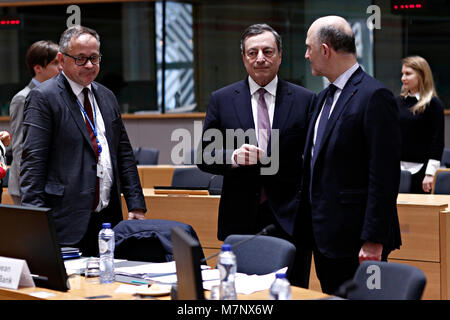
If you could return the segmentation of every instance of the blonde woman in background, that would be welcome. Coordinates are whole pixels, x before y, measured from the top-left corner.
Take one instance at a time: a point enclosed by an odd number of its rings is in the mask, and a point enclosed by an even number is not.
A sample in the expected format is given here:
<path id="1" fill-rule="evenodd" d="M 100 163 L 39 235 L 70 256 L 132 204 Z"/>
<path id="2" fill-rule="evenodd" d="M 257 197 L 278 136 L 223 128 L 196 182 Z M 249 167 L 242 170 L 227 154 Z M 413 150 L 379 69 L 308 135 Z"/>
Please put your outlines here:
<path id="1" fill-rule="evenodd" d="M 429 193 L 432 188 L 433 178 L 436 171 L 440 166 L 440 162 L 444 147 L 444 108 L 436 93 L 432 73 L 428 63 L 425 59 L 419 56 L 410 56 L 402 60 L 402 86 L 400 96 L 396 98 L 399 107 L 399 111 L 402 135 L 402 144 L 401 169 L 412 172 L 412 178 L 411 193 Z"/>

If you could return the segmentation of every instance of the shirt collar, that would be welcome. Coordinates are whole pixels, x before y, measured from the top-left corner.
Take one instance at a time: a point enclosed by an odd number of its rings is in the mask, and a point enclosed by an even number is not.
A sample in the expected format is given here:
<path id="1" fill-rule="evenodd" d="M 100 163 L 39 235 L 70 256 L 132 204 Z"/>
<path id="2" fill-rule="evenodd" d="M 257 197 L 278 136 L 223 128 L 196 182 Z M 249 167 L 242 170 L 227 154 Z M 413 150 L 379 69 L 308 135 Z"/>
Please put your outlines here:
<path id="1" fill-rule="evenodd" d="M 355 71 L 359 68 L 359 64 L 357 63 L 356 62 L 353 66 L 348 69 L 337 78 L 333 83 L 335 86 L 341 90 L 343 90 L 343 89 L 348 81 Z"/>
<path id="2" fill-rule="evenodd" d="M 275 78 L 264 87 L 262 88 L 266 89 L 267 92 L 274 96 L 276 96 L 276 92 L 278 80 L 278 78 L 276 74 Z M 252 95 L 262 87 L 259 85 L 249 76 L 248 79 L 250 90 L 250 94 Z"/>
<path id="3" fill-rule="evenodd" d="M 68 81 L 72 89 L 72 90 L 77 97 L 79 96 L 84 88 L 83 86 L 73 81 L 66 76 L 62 70 L 61 72 L 65 77 Z M 90 84 L 86 87 L 92 92 L 91 84 Z"/>
<path id="4" fill-rule="evenodd" d="M 419 102 L 420 98 L 420 93 L 418 92 L 414 93 L 416 94 L 411 94 L 408 92 L 406 96 L 405 97 L 405 98 L 409 96 L 409 97 L 413 97 L 417 99 Z"/>
<path id="5" fill-rule="evenodd" d="M 36 85 L 34 86 L 39 86 L 41 82 L 40 83 L 37 79 L 33 78 L 30 80 Z"/>

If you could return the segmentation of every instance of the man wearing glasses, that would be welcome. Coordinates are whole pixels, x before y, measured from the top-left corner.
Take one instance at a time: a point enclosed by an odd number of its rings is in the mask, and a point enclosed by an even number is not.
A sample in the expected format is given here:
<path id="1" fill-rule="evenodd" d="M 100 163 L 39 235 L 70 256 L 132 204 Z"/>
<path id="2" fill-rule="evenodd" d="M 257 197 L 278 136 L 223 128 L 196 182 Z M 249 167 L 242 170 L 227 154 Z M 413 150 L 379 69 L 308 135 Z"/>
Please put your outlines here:
<path id="1" fill-rule="evenodd" d="M 122 220 L 121 205 L 121 191 L 127 202 L 129 219 L 144 219 L 146 207 L 131 145 L 122 121 L 117 100 L 111 91 L 94 81 L 99 72 L 101 59 L 99 35 L 94 30 L 80 26 L 75 26 L 65 30 L 60 39 L 58 58 L 62 66 L 62 73 L 31 91 L 25 102 L 24 121 L 24 137 L 20 183 L 22 204 L 52 208 L 57 235 L 61 245 L 79 247 L 84 255 L 96 256 L 98 252 L 98 233 L 103 222 L 110 222 L 113 226 Z"/>

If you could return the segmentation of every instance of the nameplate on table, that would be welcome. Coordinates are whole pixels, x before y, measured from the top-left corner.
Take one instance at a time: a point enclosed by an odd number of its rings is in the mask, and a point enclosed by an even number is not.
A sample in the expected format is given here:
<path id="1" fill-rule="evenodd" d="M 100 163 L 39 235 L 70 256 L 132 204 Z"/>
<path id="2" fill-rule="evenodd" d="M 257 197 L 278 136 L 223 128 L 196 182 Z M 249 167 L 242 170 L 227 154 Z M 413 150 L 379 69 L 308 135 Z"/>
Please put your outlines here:
<path id="1" fill-rule="evenodd" d="M 5 257 L 0 257 L 0 287 L 11 289 L 18 289 L 19 285 L 23 287 L 35 287 L 30 271 L 27 264 L 25 260 L 9 258 Z"/>

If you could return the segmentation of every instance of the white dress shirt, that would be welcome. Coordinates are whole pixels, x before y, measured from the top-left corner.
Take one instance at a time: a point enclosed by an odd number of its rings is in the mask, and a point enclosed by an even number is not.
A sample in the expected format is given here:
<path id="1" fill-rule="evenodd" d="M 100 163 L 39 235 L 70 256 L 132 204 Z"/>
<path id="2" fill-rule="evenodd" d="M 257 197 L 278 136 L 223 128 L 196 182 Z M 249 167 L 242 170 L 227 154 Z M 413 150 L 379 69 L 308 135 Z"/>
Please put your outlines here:
<path id="1" fill-rule="evenodd" d="M 263 87 L 266 91 L 264 97 L 268 111 L 270 123 L 271 128 L 272 127 L 275 107 L 276 94 L 278 81 L 277 75 L 276 77 L 264 87 L 259 86 L 249 75 L 248 79 L 251 97 L 251 104 L 255 131 L 257 140 L 259 139 L 258 130 L 258 103 L 259 95 L 258 90 Z M 238 166 L 234 160 L 235 150 L 232 155 L 231 163 L 234 167 Z"/>
<path id="2" fill-rule="evenodd" d="M 113 173 L 109 148 L 107 143 L 104 122 L 100 110 L 93 94 L 92 94 L 92 87 L 90 83 L 87 87 L 90 93 L 89 98 L 93 109 L 95 126 L 97 131 L 97 137 L 101 146 L 102 150 L 100 154 L 98 163 L 103 169 L 103 173 L 102 177 L 99 177 L 99 203 L 95 211 L 98 212 L 105 208 L 109 204 L 111 187 L 113 182 Z M 84 95 L 82 91 L 84 87 L 75 82 L 70 79 L 61 71 L 68 81 L 74 93 L 83 107 L 84 105 Z M 84 113 L 79 109 L 84 119 L 85 119 Z"/>

